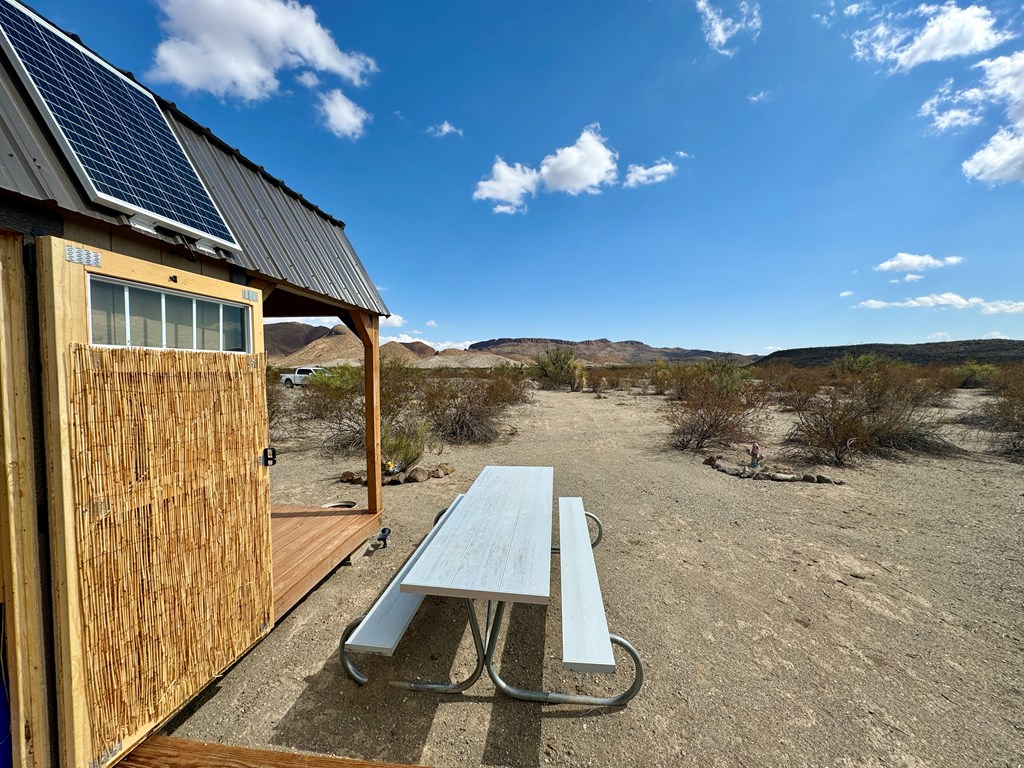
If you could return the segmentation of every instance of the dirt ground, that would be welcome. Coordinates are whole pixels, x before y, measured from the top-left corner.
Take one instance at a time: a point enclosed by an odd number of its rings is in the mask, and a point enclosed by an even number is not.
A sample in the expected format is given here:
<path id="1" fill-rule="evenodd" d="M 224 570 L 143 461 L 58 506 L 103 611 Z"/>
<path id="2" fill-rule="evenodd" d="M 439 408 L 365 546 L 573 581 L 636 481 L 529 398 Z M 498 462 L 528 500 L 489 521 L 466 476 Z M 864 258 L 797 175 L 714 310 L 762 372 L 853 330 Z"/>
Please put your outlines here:
<path id="1" fill-rule="evenodd" d="M 670 449 L 668 427 L 657 411 L 664 399 L 613 392 L 602 400 L 589 393 L 539 393 L 510 417 L 516 432 L 494 446 L 449 448 L 423 463 L 449 461 L 457 468 L 451 477 L 384 489 L 385 524 L 393 529 L 390 545 L 340 568 L 277 625 L 274 631 L 171 726 L 179 737 L 432 766 L 1021 766 L 1024 754 L 1024 467 L 976 452 L 954 458 L 914 457 L 902 462 L 871 460 L 850 469 L 821 469 L 847 483 L 840 486 L 736 479 L 701 464 L 702 456 Z M 487 676 L 462 695 L 414 693 L 387 686 L 387 679 L 464 677 L 473 667 L 473 646 L 462 602 L 427 598 L 393 658 L 360 655 L 358 662 L 371 681 L 361 689 L 346 676 L 337 657 L 341 630 L 370 605 L 435 517 L 487 465 L 553 465 L 556 495 L 578 496 L 605 522 L 605 541 L 595 552 L 611 630 L 633 641 L 645 660 L 647 677 L 642 691 L 626 708 L 602 709 L 517 702 L 497 693 Z M 513 606 L 498 666 L 513 685 L 607 694 L 629 685 L 632 664 L 619 651 L 620 671 L 612 677 L 562 673 L 557 572 L 550 606 Z M 365 490 L 335 482 L 341 470 L 359 469 L 357 461 L 329 461 L 298 438 L 284 442 L 271 482 L 277 502 L 319 503 L 348 498 L 364 503 Z M 777 417 L 761 439 L 769 464 L 776 464 L 785 418 Z M 738 463 L 743 457 L 738 448 L 721 452 Z"/>

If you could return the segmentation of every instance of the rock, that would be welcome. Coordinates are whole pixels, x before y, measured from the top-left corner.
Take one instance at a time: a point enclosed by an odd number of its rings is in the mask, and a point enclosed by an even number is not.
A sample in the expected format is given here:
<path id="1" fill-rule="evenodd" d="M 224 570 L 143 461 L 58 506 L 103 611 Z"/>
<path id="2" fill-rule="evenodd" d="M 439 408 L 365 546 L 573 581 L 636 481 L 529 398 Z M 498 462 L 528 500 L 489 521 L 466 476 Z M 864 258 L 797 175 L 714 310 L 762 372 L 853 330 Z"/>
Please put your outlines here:
<path id="1" fill-rule="evenodd" d="M 721 472 L 737 477 L 741 477 L 746 476 L 744 472 L 738 468 L 722 466 L 718 466 L 717 469 Z"/>
<path id="2" fill-rule="evenodd" d="M 440 463 L 437 468 L 442 471 L 443 475 L 447 476 L 455 471 L 455 467 L 449 463 Z"/>
<path id="3" fill-rule="evenodd" d="M 820 474 L 816 476 L 816 482 L 820 484 L 834 484 L 834 481 L 826 475 L 820 475 Z"/>
<path id="4" fill-rule="evenodd" d="M 344 471 L 340 477 L 340 481 L 346 483 L 352 483 L 356 481 L 357 477 L 355 473 L 350 471 Z"/>
<path id="5" fill-rule="evenodd" d="M 715 456 L 709 455 L 704 458 L 703 463 L 704 465 L 713 466 L 717 464 L 718 459 Z"/>
<path id="6" fill-rule="evenodd" d="M 769 479 L 780 482 L 792 482 L 799 481 L 802 479 L 799 475 L 778 472 L 768 474 Z"/>
<path id="7" fill-rule="evenodd" d="M 802 474 L 802 481 L 804 482 L 817 483 L 817 477 L 812 474 Z"/>
<path id="8" fill-rule="evenodd" d="M 417 466 L 412 469 L 407 473 L 406 482 L 424 482 L 430 478 L 431 474 L 428 470 Z"/>
<path id="9" fill-rule="evenodd" d="M 443 471 L 439 468 L 434 468 L 430 473 L 431 478 L 443 478 L 445 475 Z"/>

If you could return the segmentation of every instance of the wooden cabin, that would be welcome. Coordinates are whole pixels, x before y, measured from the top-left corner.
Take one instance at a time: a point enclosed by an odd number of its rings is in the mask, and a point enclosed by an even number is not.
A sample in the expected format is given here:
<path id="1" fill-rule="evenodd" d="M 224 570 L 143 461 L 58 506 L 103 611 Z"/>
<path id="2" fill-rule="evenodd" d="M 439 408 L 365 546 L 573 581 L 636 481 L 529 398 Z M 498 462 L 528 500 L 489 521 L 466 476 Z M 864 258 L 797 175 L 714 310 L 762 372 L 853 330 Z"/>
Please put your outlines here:
<path id="1" fill-rule="evenodd" d="M 276 620 L 381 526 L 378 320 L 389 313 L 339 222 L 192 120 L 15 0 L 0 0 L 0 545 L 4 642 L 4 694 L 10 706 L 11 742 L 0 746 L 0 764 L 28 767 L 101 768 L 116 761 L 165 721 L 270 631 Z M 361 338 L 365 352 L 367 510 L 302 511 L 271 509 L 263 322 L 266 317 L 337 316 Z"/>

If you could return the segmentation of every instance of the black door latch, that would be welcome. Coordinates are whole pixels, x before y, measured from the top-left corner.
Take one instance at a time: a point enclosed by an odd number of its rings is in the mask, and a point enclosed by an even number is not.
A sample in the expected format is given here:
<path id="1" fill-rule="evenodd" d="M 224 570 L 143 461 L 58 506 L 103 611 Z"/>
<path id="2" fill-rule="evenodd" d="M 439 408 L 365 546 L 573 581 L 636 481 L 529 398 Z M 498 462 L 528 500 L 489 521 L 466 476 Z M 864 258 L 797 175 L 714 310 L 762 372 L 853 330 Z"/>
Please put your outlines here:
<path id="1" fill-rule="evenodd" d="M 277 452 L 276 448 L 272 446 L 268 446 L 263 450 L 262 459 L 262 464 L 267 467 L 274 466 L 277 462 Z"/>

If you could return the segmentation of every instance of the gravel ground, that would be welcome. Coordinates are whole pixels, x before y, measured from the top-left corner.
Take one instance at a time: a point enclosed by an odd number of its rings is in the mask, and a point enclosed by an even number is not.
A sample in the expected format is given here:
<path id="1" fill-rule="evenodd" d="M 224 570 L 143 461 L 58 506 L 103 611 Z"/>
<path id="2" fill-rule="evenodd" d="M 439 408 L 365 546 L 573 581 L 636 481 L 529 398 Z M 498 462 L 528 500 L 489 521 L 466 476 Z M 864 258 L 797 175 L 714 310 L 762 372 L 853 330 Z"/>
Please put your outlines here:
<path id="1" fill-rule="evenodd" d="M 183 713 L 170 729 L 186 738 L 433 766 L 1021 766 L 1024 752 L 1024 468 L 977 452 L 954 458 L 914 457 L 904 462 L 865 461 L 853 469 L 821 470 L 847 483 L 840 486 L 742 480 L 714 471 L 697 455 L 670 450 L 658 397 L 537 392 L 533 403 L 515 410 L 512 434 L 495 446 L 450 448 L 424 462 L 451 461 L 457 472 L 425 483 L 385 488 L 385 522 L 393 531 L 390 545 L 339 569 L 277 625 L 273 633 Z M 462 679 L 473 667 L 472 641 L 461 602 L 427 598 L 393 659 L 363 655 L 358 662 L 372 680 L 361 689 L 344 675 L 337 653 L 341 629 L 369 606 L 442 508 L 468 487 L 486 464 L 554 465 L 555 495 L 579 496 L 605 523 L 605 542 L 595 552 L 611 630 L 634 642 L 646 662 L 647 680 L 639 696 L 623 709 L 598 709 L 517 702 L 498 694 L 486 676 L 464 695 L 410 693 L 386 685 L 388 678 Z M 621 672 L 613 677 L 572 675 L 560 670 L 558 579 L 554 573 L 550 607 L 515 606 L 499 659 L 504 678 L 520 686 L 608 694 L 629 684 L 630 660 L 621 654 Z M 275 502 L 320 503 L 345 498 L 365 502 L 364 490 L 334 480 L 358 462 L 321 459 L 316 448 L 298 438 L 284 442 L 271 482 Z M 769 465 L 775 461 L 786 419 L 777 415 L 761 439 Z M 737 447 L 721 453 L 738 464 L 744 455 Z"/>

